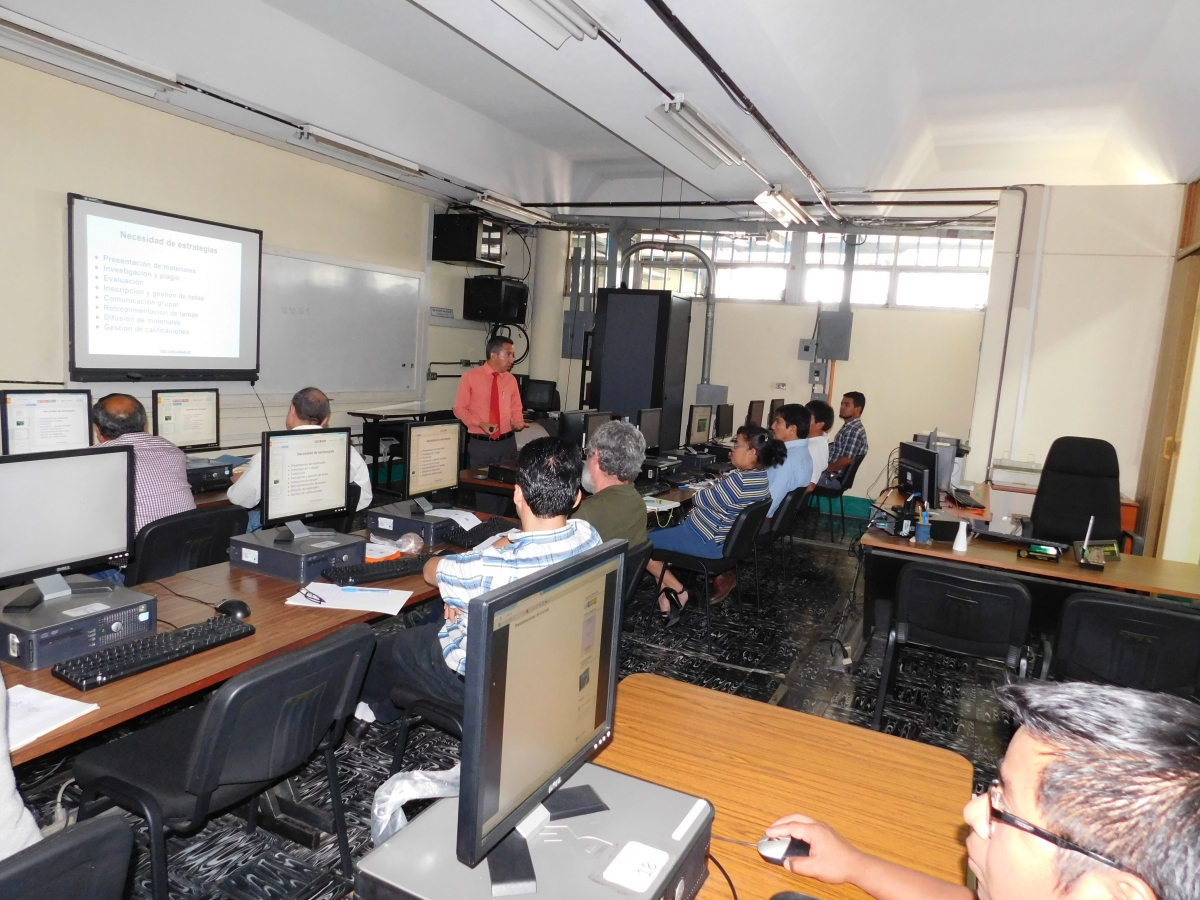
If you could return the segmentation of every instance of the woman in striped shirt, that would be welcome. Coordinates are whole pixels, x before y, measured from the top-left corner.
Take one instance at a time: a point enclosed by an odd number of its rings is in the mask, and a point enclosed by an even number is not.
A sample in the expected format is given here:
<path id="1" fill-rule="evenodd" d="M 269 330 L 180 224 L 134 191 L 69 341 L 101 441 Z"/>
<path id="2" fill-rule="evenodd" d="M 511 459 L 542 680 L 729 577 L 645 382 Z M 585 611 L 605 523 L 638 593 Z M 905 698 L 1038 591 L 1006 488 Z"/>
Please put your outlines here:
<path id="1" fill-rule="evenodd" d="M 693 509 L 682 524 L 650 532 L 649 537 L 656 548 L 706 558 L 720 558 L 724 541 L 741 510 L 753 503 L 770 497 L 767 469 L 780 465 L 787 457 L 787 448 L 764 429 L 753 426 L 744 426 L 738 430 L 738 439 L 729 459 L 735 468 L 714 485 L 697 493 L 693 500 Z M 662 590 L 657 600 L 665 621 L 670 625 L 678 620 L 678 611 L 688 603 L 688 595 L 681 583 L 669 570 L 663 575 L 664 563 L 652 559 L 647 568 L 656 578 L 662 577 Z M 736 582 L 727 578 L 727 584 L 718 584 L 711 602 L 722 600 Z"/>

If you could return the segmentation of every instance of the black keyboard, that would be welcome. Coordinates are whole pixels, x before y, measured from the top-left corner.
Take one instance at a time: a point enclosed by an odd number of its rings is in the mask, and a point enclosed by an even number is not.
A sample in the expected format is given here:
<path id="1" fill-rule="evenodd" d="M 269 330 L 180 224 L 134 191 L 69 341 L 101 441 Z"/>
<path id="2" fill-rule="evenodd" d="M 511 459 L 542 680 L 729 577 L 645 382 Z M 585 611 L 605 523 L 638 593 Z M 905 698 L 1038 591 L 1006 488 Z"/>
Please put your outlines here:
<path id="1" fill-rule="evenodd" d="M 231 616 L 218 616 L 196 624 L 184 626 L 171 631 L 144 636 L 56 664 L 51 668 L 52 675 L 81 691 L 101 686 L 254 634 L 255 626 Z"/>
<path id="2" fill-rule="evenodd" d="M 444 542 L 466 549 L 473 549 L 479 544 L 499 534 L 504 534 L 518 527 L 512 521 L 499 517 L 493 517 L 467 530 L 462 529 L 457 523 L 452 523 L 440 536 Z"/>
<path id="3" fill-rule="evenodd" d="M 343 587 L 404 577 L 421 573 L 425 563 L 435 554 L 423 554 L 418 556 L 404 557 L 372 563 L 333 566 L 322 571 L 322 576 L 329 581 Z"/>
<path id="4" fill-rule="evenodd" d="M 639 494 L 643 496 L 651 496 L 671 490 L 671 486 L 663 482 L 635 482 L 635 487 Z"/>
<path id="5" fill-rule="evenodd" d="M 964 508 L 977 509 L 983 509 L 984 505 L 975 500 L 969 491 L 962 489 L 954 489 L 951 493 L 952 498 L 957 505 Z"/>

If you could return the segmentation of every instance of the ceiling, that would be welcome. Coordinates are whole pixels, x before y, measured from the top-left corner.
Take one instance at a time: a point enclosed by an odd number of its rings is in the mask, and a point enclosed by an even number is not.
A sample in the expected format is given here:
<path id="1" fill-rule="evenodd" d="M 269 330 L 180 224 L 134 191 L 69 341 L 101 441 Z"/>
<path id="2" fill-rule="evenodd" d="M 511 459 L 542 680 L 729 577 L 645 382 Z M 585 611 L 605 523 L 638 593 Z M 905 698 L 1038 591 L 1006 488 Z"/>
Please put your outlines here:
<path id="1" fill-rule="evenodd" d="M 981 187 L 1016 183 L 1107 184 L 1182 182 L 1200 178 L 1200 62 L 1200 4 L 1168 0 L 1016 0 L 988 6 L 929 0 L 862 0 L 852 5 L 801 0 L 667 0 L 672 9 L 828 189 Z M 5 7 L 296 121 L 315 124 L 414 161 L 469 188 L 491 189 L 527 202 L 729 200 L 753 197 L 764 183 L 744 165 L 709 168 L 647 118 L 664 96 L 603 40 L 569 40 L 556 51 L 491 0 L 156 0 L 0 0 Z M 643 0 L 585 0 L 629 55 L 672 93 L 679 93 L 729 135 L 769 182 L 783 183 L 804 199 L 814 196 L 803 176 Z"/>

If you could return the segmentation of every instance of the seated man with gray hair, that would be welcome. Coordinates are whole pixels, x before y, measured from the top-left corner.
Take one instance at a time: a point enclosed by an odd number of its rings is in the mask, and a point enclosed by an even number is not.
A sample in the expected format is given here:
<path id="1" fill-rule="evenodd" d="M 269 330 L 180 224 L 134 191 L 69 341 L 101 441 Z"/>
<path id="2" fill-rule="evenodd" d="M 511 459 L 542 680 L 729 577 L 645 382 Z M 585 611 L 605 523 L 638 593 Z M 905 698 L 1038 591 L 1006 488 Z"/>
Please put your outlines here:
<path id="1" fill-rule="evenodd" d="M 582 501 L 570 518 L 586 521 L 596 529 L 602 541 L 625 539 L 631 549 L 647 541 L 647 514 L 645 502 L 632 483 L 640 473 L 646 447 L 645 440 L 638 428 L 624 421 L 611 421 L 599 427 L 590 441 L 582 476 L 582 487 L 591 495 Z"/>

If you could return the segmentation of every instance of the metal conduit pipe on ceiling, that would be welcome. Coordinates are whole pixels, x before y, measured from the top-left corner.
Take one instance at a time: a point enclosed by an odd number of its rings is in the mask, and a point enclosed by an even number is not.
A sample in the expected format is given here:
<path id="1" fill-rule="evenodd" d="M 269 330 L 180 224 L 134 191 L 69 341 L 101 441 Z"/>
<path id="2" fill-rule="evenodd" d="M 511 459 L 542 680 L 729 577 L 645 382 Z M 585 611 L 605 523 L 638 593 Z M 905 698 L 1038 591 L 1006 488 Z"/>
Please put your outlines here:
<path id="1" fill-rule="evenodd" d="M 642 249 L 655 249 L 670 252 L 686 252 L 697 256 L 706 269 L 707 277 L 704 296 L 705 304 L 705 327 L 702 362 L 701 384 L 710 384 L 713 334 L 715 323 L 715 267 L 711 258 L 703 250 L 690 245 L 656 241 L 644 241 L 631 244 L 621 255 L 618 265 L 618 283 L 625 284 L 626 268 Z"/>

